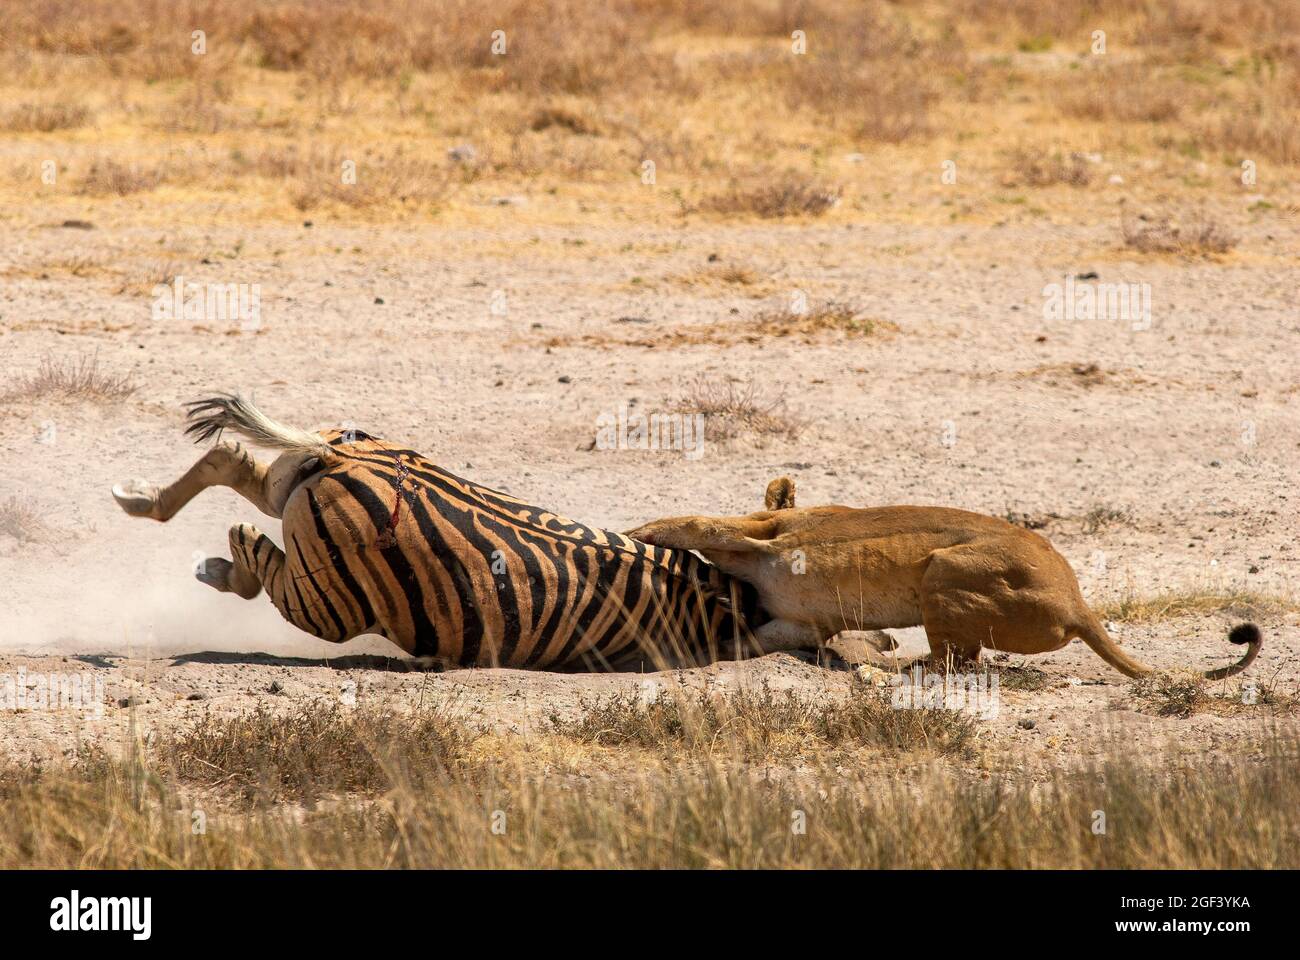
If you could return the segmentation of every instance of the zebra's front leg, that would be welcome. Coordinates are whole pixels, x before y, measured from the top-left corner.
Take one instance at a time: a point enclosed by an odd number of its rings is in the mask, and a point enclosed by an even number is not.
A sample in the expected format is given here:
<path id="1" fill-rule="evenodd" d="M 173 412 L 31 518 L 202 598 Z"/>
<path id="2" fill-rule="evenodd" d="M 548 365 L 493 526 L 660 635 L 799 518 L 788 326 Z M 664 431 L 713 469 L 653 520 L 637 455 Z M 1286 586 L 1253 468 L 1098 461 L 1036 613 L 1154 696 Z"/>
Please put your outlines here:
<path id="1" fill-rule="evenodd" d="M 238 524 L 231 527 L 228 537 L 233 560 L 216 557 L 205 558 L 195 572 L 196 579 L 222 592 L 231 592 L 245 599 L 254 599 L 261 591 L 265 581 L 282 579 L 284 554 L 270 539 L 250 524 Z"/>
<path id="2" fill-rule="evenodd" d="M 312 635 L 335 642 L 350 639 L 344 628 L 330 613 L 329 601 L 313 591 L 311 584 L 302 585 L 291 573 L 285 553 L 268 537 L 251 524 L 236 524 L 230 528 L 229 538 L 232 560 L 207 557 L 195 578 L 223 592 L 230 592 L 246 599 L 253 599 L 264 588 L 276 608 L 287 621 Z"/>
<path id="3" fill-rule="evenodd" d="M 138 479 L 115 485 L 112 490 L 113 496 L 124 511 L 133 516 L 149 518 L 164 522 L 170 519 L 193 498 L 208 487 L 220 485 L 232 488 L 268 515 L 279 518 L 280 513 L 272 504 L 269 495 L 268 466 L 257 461 L 242 444 L 223 442 L 216 445 L 199 459 L 180 479 L 169 485 L 160 487 Z"/>

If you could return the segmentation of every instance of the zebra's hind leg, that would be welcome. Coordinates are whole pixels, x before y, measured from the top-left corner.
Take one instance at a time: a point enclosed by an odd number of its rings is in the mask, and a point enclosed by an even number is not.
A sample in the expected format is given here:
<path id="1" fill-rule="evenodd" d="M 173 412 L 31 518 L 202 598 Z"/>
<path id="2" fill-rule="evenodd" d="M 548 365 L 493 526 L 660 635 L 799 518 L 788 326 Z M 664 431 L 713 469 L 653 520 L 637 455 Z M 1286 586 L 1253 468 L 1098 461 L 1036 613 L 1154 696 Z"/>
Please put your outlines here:
<path id="1" fill-rule="evenodd" d="M 222 442 L 217 444 L 200 458 L 181 478 L 168 485 L 160 487 L 140 480 L 135 480 L 115 485 L 112 491 L 114 497 L 123 510 L 132 516 L 145 517 L 164 522 L 168 520 L 205 488 L 218 485 L 230 487 L 249 500 L 264 513 L 278 518 L 281 512 L 274 507 L 270 495 L 269 466 L 258 462 L 246 448 L 237 443 Z"/>

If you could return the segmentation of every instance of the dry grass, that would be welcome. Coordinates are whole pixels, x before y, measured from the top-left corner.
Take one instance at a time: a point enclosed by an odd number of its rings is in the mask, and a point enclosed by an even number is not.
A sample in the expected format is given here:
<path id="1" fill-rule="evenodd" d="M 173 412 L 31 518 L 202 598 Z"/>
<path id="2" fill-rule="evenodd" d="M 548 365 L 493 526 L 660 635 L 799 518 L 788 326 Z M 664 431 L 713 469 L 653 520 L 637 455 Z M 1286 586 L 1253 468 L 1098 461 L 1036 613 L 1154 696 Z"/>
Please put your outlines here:
<path id="1" fill-rule="evenodd" d="M 1126 509 L 1100 504 L 1096 504 L 1087 511 L 1083 518 L 1083 532 L 1087 535 L 1092 535 L 1102 530 L 1115 525 L 1131 525 L 1133 521 L 1132 513 Z"/>
<path id="2" fill-rule="evenodd" d="M 830 187 L 815 180 L 791 173 L 749 186 L 733 186 L 725 192 L 710 196 L 701 202 L 701 210 L 725 216 L 737 216 L 752 215 L 767 219 L 801 216 L 818 217 L 838 204 L 841 194 L 840 187 Z"/>
<path id="3" fill-rule="evenodd" d="M 1145 253 L 1171 253 L 1195 257 L 1225 254 L 1237 245 L 1239 238 L 1211 216 L 1203 212 L 1187 215 L 1179 223 L 1169 214 L 1131 216 L 1121 208 L 1121 233 L 1125 247 Z"/>
<path id="4" fill-rule="evenodd" d="M 297 734 L 281 735 L 259 720 L 244 728 L 235 720 L 190 731 L 187 748 L 244 773 L 227 781 L 208 775 L 198 785 L 169 771 L 148 748 L 127 745 L 121 758 L 87 754 L 71 766 L 0 765 L 0 867 L 163 868 L 673 867 L 1034 868 L 1273 868 L 1300 864 L 1300 841 L 1292 817 L 1300 797 L 1300 744 L 1278 733 L 1253 745 L 1251 762 L 1196 757 L 1194 763 L 1157 748 L 1135 762 L 1124 745 L 1112 744 L 1095 764 L 1033 778 L 969 774 L 941 765 L 890 768 L 810 756 L 796 766 L 747 765 L 735 756 L 686 756 L 602 739 L 585 745 L 566 737 L 578 753 L 563 770 L 532 736 L 495 741 L 492 750 L 433 750 L 398 728 L 295 720 Z M 343 791 L 316 805 L 251 803 L 243 786 L 298 784 L 286 769 L 319 770 L 326 782 L 290 792 L 312 798 L 342 784 Z M 386 730 L 399 740 L 380 749 L 387 765 L 371 766 L 373 736 Z M 337 761 L 351 774 L 355 790 L 328 769 Z M 794 723 L 778 701 L 763 716 Z M 1107 831 L 1093 833 L 1096 810 L 1106 813 Z M 279 738 L 268 750 L 252 741 L 255 734 Z M 1169 829 L 1169 810 L 1178 810 L 1177 829 Z"/>
<path id="5" fill-rule="evenodd" d="M 29 497 L 12 495 L 0 503 L 0 535 L 7 535 L 22 543 L 36 542 L 42 539 L 48 530 L 42 518 L 42 512 Z"/>
<path id="6" fill-rule="evenodd" d="M 163 182 L 164 174 L 159 166 L 146 164 L 119 162 L 110 158 L 101 158 L 92 162 L 80 180 L 78 190 L 81 194 L 100 196 L 126 196 L 136 193 L 152 191 Z"/>
<path id="7" fill-rule="evenodd" d="M 784 392 L 770 395 L 754 382 L 741 383 L 731 380 L 718 380 L 700 376 L 691 381 L 670 412 L 705 415 L 706 437 L 711 440 L 728 440 L 743 436 L 797 438 L 804 427 L 802 421 L 789 411 Z"/>
<path id="8" fill-rule="evenodd" d="M 555 732 L 584 743 L 618 747 L 632 745 L 676 756 L 736 755 L 749 760 L 810 756 L 836 748 L 877 747 L 896 752 L 923 750 L 938 755 L 966 756 L 972 751 L 977 735 L 977 721 L 962 711 L 931 707 L 903 710 L 893 708 L 890 689 L 855 682 L 846 696 L 810 700 L 790 691 L 778 695 L 765 686 L 760 691 L 670 692 L 661 690 L 648 700 L 633 693 L 583 705 L 584 713 L 577 721 L 551 717 Z"/>
<path id="9" fill-rule="evenodd" d="M 71 359 L 58 359 L 48 356 L 41 360 L 35 372 L 13 382 L 0 396 L 0 402 L 27 401 L 46 398 L 67 399 L 105 403 L 122 401 L 135 393 L 138 387 L 131 373 L 120 374 L 108 372 L 101 368 L 97 355 L 82 355 Z"/>
<path id="10" fill-rule="evenodd" d="M 44 133 L 78 128 L 86 124 L 90 117 L 90 111 L 82 105 L 56 102 L 52 103 L 32 102 L 17 105 L 0 114 L 0 129 L 15 133 L 38 132 Z"/>
<path id="11" fill-rule="evenodd" d="M 1130 693 L 1135 699 L 1151 708 L 1157 715 L 1171 717 L 1188 717 L 1203 709 L 1209 701 L 1204 677 L 1192 671 L 1157 671 L 1135 679 L 1129 686 Z"/>
<path id="12" fill-rule="evenodd" d="M 1047 152 L 1025 149 L 1020 149 L 1012 153 L 1009 159 L 1010 170 L 1003 183 L 1008 186 L 1047 187 L 1057 185 L 1065 185 L 1077 187 L 1087 187 L 1092 181 L 1092 171 L 1087 160 L 1078 154 L 1063 155 L 1057 152 Z"/>
<path id="13" fill-rule="evenodd" d="M 1084 76 L 1059 87 L 1055 96 L 1058 107 L 1065 115 L 1103 123 L 1163 123 L 1176 121 L 1182 116 L 1191 92 L 1186 85 L 1172 81 L 1144 64 L 1124 63 L 1102 69 L 1085 71 Z"/>
<path id="14" fill-rule="evenodd" d="M 1000 690 L 1024 691 L 1031 692 L 1049 688 L 1056 682 L 1056 678 L 1035 666 L 1023 663 L 1010 663 L 1007 654 L 990 656 L 990 662 L 996 673 Z"/>
<path id="15" fill-rule="evenodd" d="M 424 768 L 452 765 L 462 760 L 474 734 L 442 709 L 400 715 L 384 710 L 350 708 L 339 703 L 304 702 L 285 713 L 273 713 L 261 704 L 255 711 L 232 717 L 206 713 L 189 729 L 160 741 L 155 752 L 158 762 L 180 778 L 200 784 L 237 790 L 242 796 L 272 802 L 289 799 L 316 802 L 326 794 L 342 792 L 377 792 L 389 789 L 406 771 L 401 765 Z"/>
<path id="16" fill-rule="evenodd" d="M 785 337 L 796 336 L 808 339 L 827 333 L 836 333 L 851 337 L 868 337 L 884 329 L 898 330 L 895 324 L 869 316 L 852 304 L 841 301 L 825 301 L 808 305 L 801 312 L 787 305 L 781 308 L 764 310 L 757 313 L 751 322 L 752 331 L 761 337 Z"/>
<path id="17" fill-rule="evenodd" d="M 0 123 L 17 137 L 57 134 L 96 123 L 96 160 L 68 159 L 81 197 L 142 195 L 166 184 L 169 204 L 186 191 L 257 199 L 259 215 L 291 219 L 322 208 L 342 219 L 437 216 L 517 193 L 573 199 L 551 189 L 582 184 L 581 211 L 599 217 L 616 208 L 663 218 L 702 210 L 721 217 L 819 217 L 840 201 L 848 212 L 942 213 L 926 190 L 940 138 L 965 171 L 983 166 L 1009 116 L 1031 143 L 1096 145 L 1145 163 L 1153 151 L 1164 164 L 1142 181 L 1177 189 L 1188 176 L 1187 157 L 1300 163 L 1300 19 L 1285 0 L 1175 6 L 1177 11 L 1113 0 L 1057 15 L 1044 0 L 936 5 L 910 0 L 739 0 L 718 10 L 695 0 L 486 0 L 480 3 L 397 0 L 308 4 L 290 0 L 215 0 L 162 6 L 151 0 L 69 0 L 55 4 L 17 4 L 0 29 L 0 56 L 13 79 L 13 104 Z M 357 151 L 358 183 L 341 184 L 334 164 L 249 176 L 232 153 L 341 150 Z M 1092 173 L 1071 154 L 1013 157 L 1011 180 L 1030 189 L 1085 185 Z M 1080 56 L 1099 21 L 1107 21 L 1119 48 L 1102 57 Z M 200 20 L 221 26 L 202 57 L 181 42 Z M 466 142 L 476 149 L 474 164 L 445 163 L 446 149 Z M 656 163 L 659 186 L 648 190 L 639 179 L 644 161 Z M 491 48 L 495 29 L 506 31 L 506 51 Z M 858 167 L 838 165 L 848 153 L 862 154 Z"/>
<path id="18" fill-rule="evenodd" d="M 1171 591 L 1149 596 L 1140 596 L 1130 593 L 1096 607 L 1097 612 L 1103 619 L 1133 623 L 1151 623 L 1184 617 L 1201 616 L 1220 613 L 1242 619 L 1251 620 L 1300 611 L 1300 605 L 1289 599 L 1242 589 L 1224 590 L 1208 590 Z"/>

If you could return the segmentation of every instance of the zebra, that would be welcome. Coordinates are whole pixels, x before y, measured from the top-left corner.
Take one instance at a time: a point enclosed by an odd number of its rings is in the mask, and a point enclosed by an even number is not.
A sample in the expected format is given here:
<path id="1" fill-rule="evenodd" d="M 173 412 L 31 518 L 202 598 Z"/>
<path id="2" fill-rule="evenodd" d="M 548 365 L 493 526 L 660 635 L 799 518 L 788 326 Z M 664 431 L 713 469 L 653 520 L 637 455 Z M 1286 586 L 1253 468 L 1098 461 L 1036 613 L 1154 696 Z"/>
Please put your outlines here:
<path id="1" fill-rule="evenodd" d="M 428 665 L 566 669 L 655 669 L 742 658 L 754 649 L 751 633 L 768 619 L 759 606 L 757 590 L 690 552 L 653 547 L 617 533 L 591 528 L 447 472 L 416 452 L 349 428 L 312 433 L 278 423 L 237 394 L 219 394 L 189 403 L 187 432 L 196 442 L 217 441 L 179 480 L 161 487 L 137 480 L 115 485 L 111 494 L 128 515 L 166 522 L 205 488 L 230 486 L 265 514 L 281 520 L 284 549 L 250 523 L 237 523 L 229 530 L 230 559 L 208 558 L 196 567 L 196 579 L 218 590 L 251 600 L 264 590 L 287 621 L 324 641 L 342 642 L 363 634 L 379 634 Z M 273 463 L 258 462 L 243 444 L 221 439 L 228 430 L 256 445 L 281 451 Z"/>

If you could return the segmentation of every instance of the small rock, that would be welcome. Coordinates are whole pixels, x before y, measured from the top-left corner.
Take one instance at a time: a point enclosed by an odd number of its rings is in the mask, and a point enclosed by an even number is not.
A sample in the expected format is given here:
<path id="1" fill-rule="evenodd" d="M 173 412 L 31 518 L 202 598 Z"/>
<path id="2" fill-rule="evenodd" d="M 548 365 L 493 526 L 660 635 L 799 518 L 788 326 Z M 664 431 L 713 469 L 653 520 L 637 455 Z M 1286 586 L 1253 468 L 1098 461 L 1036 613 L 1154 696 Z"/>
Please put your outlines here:
<path id="1" fill-rule="evenodd" d="M 1209 466 L 1215 468 L 1221 467 L 1222 465 L 1221 461 L 1217 459 L 1210 461 Z"/>
<path id="2" fill-rule="evenodd" d="M 572 378 L 567 375 L 563 375 L 558 378 L 558 382 L 564 384 L 568 384 L 572 382 Z"/>
<path id="3" fill-rule="evenodd" d="M 70 229 L 89 230 L 94 229 L 93 223 L 84 220 L 74 219 L 70 219 L 62 222 L 61 227 Z"/>
<path id="4" fill-rule="evenodd" d="M 283 686 L 277 681 L 272 681 L 267 690 L 268 693 L 275 694 L 281 694 L 284 690 Z"/>
<path id="5" fill-rule="evenodd" d="M 448 149 L 447 154 L 448 159 L 454 162 L 469 165 L 475 163 L 477 159 L 477 151 L 471 144 L 461 144 Z"/>
<path id="6" fill-rule="evenodd" d="M 199 701 L 207 699 L 207 694 L 200 692 L 193 692 L 187 695 L 186 700 L 191 701 Z"/>
<path id="7" fill-rule="evenodd" d="M 1036 725 L 1035 721 L 1029 718 L 1021 718 L 1017 723 L 1018 727 L 1027 730 L 1034 729 Z"/>
<path id="8" fill-rule="evenodd" d="M 1123 177 L 1117 174 L 1113 174 L 1108 178 L 1108 182 L 1113 185 L 1123 185 L 1125 181 L 1124 181 Z"/>
<path id="9" fill-rule="evenodd" d="M 385 301 L 382 297 L 375 297 L 374 300 L 374 304 L 379 305 L 383 305 Z"/>

